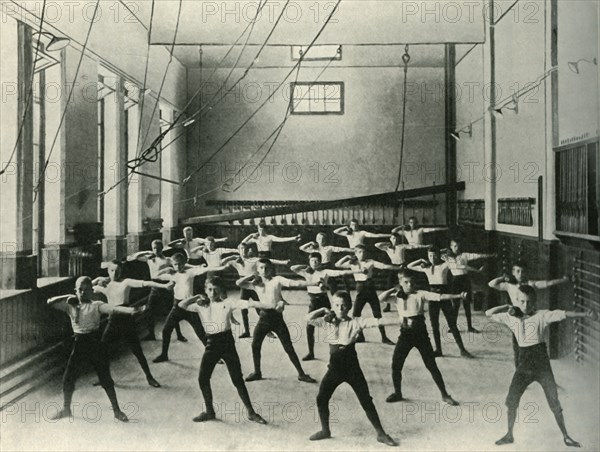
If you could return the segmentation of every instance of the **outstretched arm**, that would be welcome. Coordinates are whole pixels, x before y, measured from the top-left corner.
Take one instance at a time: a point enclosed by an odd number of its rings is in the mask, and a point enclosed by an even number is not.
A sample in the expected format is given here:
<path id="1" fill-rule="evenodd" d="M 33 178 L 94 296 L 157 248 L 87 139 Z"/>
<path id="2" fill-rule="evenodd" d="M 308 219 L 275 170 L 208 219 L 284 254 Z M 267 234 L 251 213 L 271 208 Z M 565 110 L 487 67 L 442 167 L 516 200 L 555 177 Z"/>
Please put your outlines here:
<path id="1" fill-rule="evenodd" d="M 366 231 L 364 231 L 364 236 L 367 238 L 388 238 L 392 235 L 390 234 L 378 233 L 374 233 Z"/>
<path id="2" fill-rule="evenodd" d="M 101 314 L 110 314 L 115 313 L 125 315 L 134 315 L 143 312 L 147 309 L 147 305 L 136 307 L 112 306 L 107 304 L 103 304 L 98 307 Z"/>
<path id="3" fill-rule="evenodd" d="M 593 311 L 589 310 L 585 312 L 564 311 L 567 318 L 588 318 L 597 319 L 597 314 Z"/>
<path id="4" fill-rule="evenodd" d="M 466 299 L 468 295 L 468 293 L 467 292 L 463 292 L 459 294 L 441 294 L 440 297 L 440 301 L 462 300 Z"/>
<path id="5" fill-rule="evenodd" d="M 289 259 L 286 260 L 270 259 L 271 262 L 276 265 L 285 265 L 283 266 L 289 265 L 290 261 Z"/>
<path id="6" fill-rule="evenodd" d="M 403 224 L 392 229 L 391 233 L 394 234 L 398 234 L 403 235 L 405 227 Z"/>
<path id="7" fill-rule="evenodd" d="M 546 289 L 550 287 L 567 283 L 570 281 L 568 276 L 564 276 L 561 278 L 552 280 L 532 281 L 531 283 L 535 288 L 540 289 Z"/>
<path id="8" fill-rule="evenodd" d="M 290 267 L 290 270 L 299 275 L 303 276 L 302 273 L 304 273 L 308 268 L 308 266 L 306 265 L 294 265 Z"/>
<path id="9" fill-rule="evenodd" d="M 273 242 L 283 243 L 288 242 L 292 242 L 299 241 L 301 240 L 301 236 L 299 233 L 298 235 L 290 237 L 280 237 L 272 235 L 271 238 Z"/>
<path id="10" fill-rule="evenodd" d="M 402 269 L 402 267 L 398 265 L 386 264 L 373 260 L 373 266 L 378 269 L 383 270 L 398 270 L 398 271 Z"/>
<path id="11" fill-rule="evenodd" d="M 421 228 L 423 232 L 424 233 L 428 233 L 432 232 L 448 230 L 448 227 L 423 227 L 425 228 Z"/>
<path id="12" fill-rule="evenodd" d="M 167 246 L 170 247 L 181 247 L 185 241 L 184 237 L 180 239 L 177 239 L 168 243 Z"/>
<path id="13" fill-rule="evenodd" d="M 151 251 L 139 251 L 141 252 L 134 253 L 128 256 L 127 257 L 127 261 L 130 262 L 138 260 L 139 261 L 143 262 L 147 262 L 150 257 L 154 255 L 155 254 Z"/>

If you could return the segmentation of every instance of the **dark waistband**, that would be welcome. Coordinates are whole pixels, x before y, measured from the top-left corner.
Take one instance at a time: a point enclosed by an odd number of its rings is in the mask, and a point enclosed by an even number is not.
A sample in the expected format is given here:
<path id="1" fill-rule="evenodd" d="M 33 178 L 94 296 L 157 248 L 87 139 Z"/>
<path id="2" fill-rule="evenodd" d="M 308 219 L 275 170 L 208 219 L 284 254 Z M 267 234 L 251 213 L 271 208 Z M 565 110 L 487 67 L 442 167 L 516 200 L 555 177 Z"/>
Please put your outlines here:
<path id="1" fill-rule="evenodd" d="M 338 344 L 330 344 L 330 354 L 345 352 L 346 352 L 350 353 L 354 351 L 355 353 L 355 343 L 351 343 L 351 344 L 344 345 Z"/>
<path id="2" fill-rule="evenodd" d="M 363 287 L 368 288 L 373 287 L 373 289 L 375 285 L 373 280 L 372 278 L 364 281 L 355 281 L 356 283 L 357 288 L 362 286 Z"/>
<path id="3" fill-rule="evenodd" d="M 206 337 L 207 341 L 215 341 L 229 339 L 227 338 L 233 339 L 233 335 L 231 330 L 227 330 L 217 333 L 211 334 L 207 334 Z"/>
<path id="4" fill-rule="evenodd" d="M 527 346 L 525 347 L 519 346 L 519 349 L 520 353 L 541 353 L 539 352 L 547 353 L 547 347 L 545 342 L 542 342 L 531 346 Z"/>
<path id="5" fill-rule="evenodd" d="M 430 291 L 437 293 L 443 293 L 448 290 L 448 285 L 446 284 L 436 284 L 428 286 L 430 287 Z"/>
<path id="6" fill-rule="evenodd" d="M 418 316 L 404 317 L 403 318 L 402 322 L 400 325 L 401 329 L 408 329 L 419 326 L 417 327 L 425 326 L 425 319 L 424 315 L 416 315 Z"/>

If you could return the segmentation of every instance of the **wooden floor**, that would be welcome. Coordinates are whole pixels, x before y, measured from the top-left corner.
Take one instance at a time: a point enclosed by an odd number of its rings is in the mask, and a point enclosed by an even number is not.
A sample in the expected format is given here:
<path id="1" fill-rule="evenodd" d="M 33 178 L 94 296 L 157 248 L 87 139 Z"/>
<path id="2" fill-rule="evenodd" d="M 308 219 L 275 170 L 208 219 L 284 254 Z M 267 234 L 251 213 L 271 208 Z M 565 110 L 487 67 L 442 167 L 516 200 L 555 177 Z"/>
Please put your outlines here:
<path id="1" fill-rule="evenodd" d="M 96 377 L 90 373 L 78 381 L 74 399 L 74 420 L 48 421 L 62 403 L 61 384 L 58 380 L 33 393 L 2 412 L 0 450 L 114 451 L 185 450 L 383 450 L 388 448 L 375 441 L 374 433 L 350 388 L 342 385 L 332 399 L 332 439 L 314 443 L 307 438 L 320 428 L 314 403 L 319 384 L 298 383 L 293 367 L 276 339 L 267 339 L 263 347 L 263 381 L 247 384 L 252 400 L 269 424 L 265 426 L 249 423 L 224 366 L 218 365 L 211 380 L 219 421 L 198 425 L 190 420 L 203 409 L 196 375 L 203 350 L 188 324 L 184 324 L 184 332 L 191 342 L 185 343 L 172 342 L 170 363 L 151 364 L 152 372 L 164 387 L 157 389 L 147 386 L 135 357 L 123 352 L 111 365 L 121 406 L 131 419 L 129 424 L 115 423 L 106 397 L 101 388 L 91 386 Z M 393 347 L 381 344 L 376 330 L 366 332 L 368 343 L 358 346 L 359 357 L 384 427 L 400 444 L 401 450 L 554 450 L 566 450 L 540 387 L 533 384 L 522 397 L 519 421 L 515 429 L 516 444 L 499 448 L 493 442 L 505 433 L 506 415 L 503 403 L 513 370 L 511 342 L 508 330 L 488 323 L 481 313 L 476 313 L 475 324 L 484 334 L 475 335 L 463 333 L 466 347 L 478 358 L 473 360 L 461 359 L 450 335 L 445 336 L 444 357 L 437 360 L 451 395 L 462 404 L 457 408 L 441 403 L 439 395 L 416 350 L 408 357 L 403 376 L 404 395 L 411 401 L 389 405 L 384 399 L 392 391 L 390 366 Z M 572 436 L 583 444 L 583 450 L 600 451 L 598 423 L 600 411 L 597 369 L 584 371 L 567 359 L 553 362 L 567 425 Z M 285 294 L 291 304 L 285 314 L 298 355 L 304 356 L 306 349 L 303 320 L 307 303 L 305 294 L 295 291 Z M 305 370 L 319 381 L 325 375 L 328 347 L 322 342 L 315 347 L 318 360 L 305 364 Z M 245 375 L 252 370 L 251 339 L 242 339 L 237 345 Z M 143 343 L 149 361 L 159 354 L 159 341 Z M 388 326 L 388 335 L 395 339 L 397 328 Z M 461 328 L 464 332 L 464 315 L 461 310 Z"/>

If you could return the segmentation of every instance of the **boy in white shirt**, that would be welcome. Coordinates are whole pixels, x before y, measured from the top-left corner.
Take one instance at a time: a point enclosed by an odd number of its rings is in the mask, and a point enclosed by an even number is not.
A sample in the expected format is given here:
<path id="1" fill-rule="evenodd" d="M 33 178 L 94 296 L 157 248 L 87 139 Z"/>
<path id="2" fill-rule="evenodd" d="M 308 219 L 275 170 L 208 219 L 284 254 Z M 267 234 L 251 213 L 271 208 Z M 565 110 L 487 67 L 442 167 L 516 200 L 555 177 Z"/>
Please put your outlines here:
<path id="1" fill-rule="evenodd" d="M 121 410 L 118 403 L 113 381 L 110 372 L 108 355 L 105 346 L 101 343 L 100 320 L 103 314 L 111 315 L 117 313 L 123 315 L 132 315 L 143 311 L 146 307 L 134 308 L 110 305 L 100 301 L 92 301 L 92 282 L 90 278 L 84 276 L 77 279 L 75 287 L 75 295 L 65 295 L 51 298 L 46 302 L 53 308 L 64 312 L 69 316 L 73 331 L 73 341 L 72 350 L 63 377 L 63 388 L 64 400 L 63 409 L 53 416 L 53 420 L 72 416 L 71 403 L 76 381 L 82 371 L 86 361 L 90 361 L 111 403 L 115 419 L 124 422 L 128 422 L 128 418 Z"/>
<path id="2" fill-rule="evenodd" d="M 268 234 L 266 222 L 262 219 L 257 226 L 257 232 L 249 235 L 241 241 L 242 244 L 256 244 L 258 253 L 258 257 L 268 259 L 272 257 L 272 244 L 277 243 L 298 242 L 302 239 L 300 234 L 290 237 L 279 237 L 274 235 Z"/>
<path id="3" fill-rule="evenodd" d="M 198 382 L 204 399 L 206 410 L 194 418 L 194 422 L 203 422 L 215 419 L 215 413 L 210 379 L 213 371 L 219 360 L 223 360 L 227 366 L 231 380 L 248 412 L 249 420 L 263 424 L 267 423 L 253 408 L 242 374 L 240 361 L 231 329 L 233 318 L 233 310 L 252 307 L 269 309 L 272 306 L 250 301 L 228 299 L 223 283 L 218 277 L 210 276 L 205 283 L 205 295 L 198 295 L 179 302 L 179 307 L 196 314 L 200 317 L 207 332 L 207 342 L 200 366 Z M 275 309 L 283 310 L 283 305 L 281 301 Z"/>
<path id="4" fill-rule="evenodd" d="M 330 344 L 330 356 L 328 369 L 321 382 L 316 400 L 321 426 L 321 430 L 310 437 L 313 441 L 326 439 L 331 437 L 329 422 L 329 402 L 337 387 L 344 382 L 350 384 L 369 420 L 377 432 L 377 441 L 390 446 L 398 445 L 384 430 L 370 394 L 367 382 L 360 366 L 355 347 L 356 340 L 364 328 L 376 327 L 397 324 L 398 320 L 384 319 L 376 319 L 350 318 L 348 314 L 352 306 L 350 295 L 346 292 L 335 292 L 333 299 L 333 308 L 323 307 L 309 313 L 307 317 L 307 324 L 316 327 L 320 327 L 326 330 L 325 336 Z"/>
<path id="5" fill-rule="evenodd" d="M 595 317 L 593 312 L 578 313 L 569 311 L 557 310 L 536 310 L 537 293 L 533 287 L 525 285 L 520 285 L 518 291 L 515 306 L 504 305 L 489 309 L 486 314 L 492 320 L 507 325 L 514 335 L 519 345 L 518 362 L 517 368 L 513 377 L 506 400 L 506 405 L 508 409 L 508 433 L 494 444 L 499 445 L 514 443 L 513 430 L 521 397 L 529 385 L 535 381 L 539 382 L 543 389 L 548 403 L 554 415 L 563 437 L 564 444 L 571 447 L 582 447 L 579 443 L 571 438 L 567 432 L 561 406 L 558 398 L 557 387 L 552 370 L 544 339 L 548 326 L 552 323 L 561 321 L 567 318 Z"/>

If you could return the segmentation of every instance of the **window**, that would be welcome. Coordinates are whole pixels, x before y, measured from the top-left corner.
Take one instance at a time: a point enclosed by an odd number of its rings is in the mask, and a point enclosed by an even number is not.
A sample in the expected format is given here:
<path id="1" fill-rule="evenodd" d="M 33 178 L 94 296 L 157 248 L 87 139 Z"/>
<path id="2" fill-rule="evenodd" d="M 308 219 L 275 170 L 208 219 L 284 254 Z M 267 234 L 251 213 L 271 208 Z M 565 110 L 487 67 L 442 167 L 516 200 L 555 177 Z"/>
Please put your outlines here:
<path id="1" fill-rule="evenodd" d="M 338 61 L 342 60 L 342 45 L 313 45 L 312 47 L 295 45 L 291 47 L 291 51 L 292 61 L 298 61 L 307 50 L 308 48 L 308 52 L 302 61 L 328 61 L 332 59 Z"/>
<path id="2" fill-rule="evenodd" d="M 344 113 L 344 84 L 341 82 L 323 82 L 291 83 L 291 110 L 292 114 L 337 114 L 339 115 Z"/>

